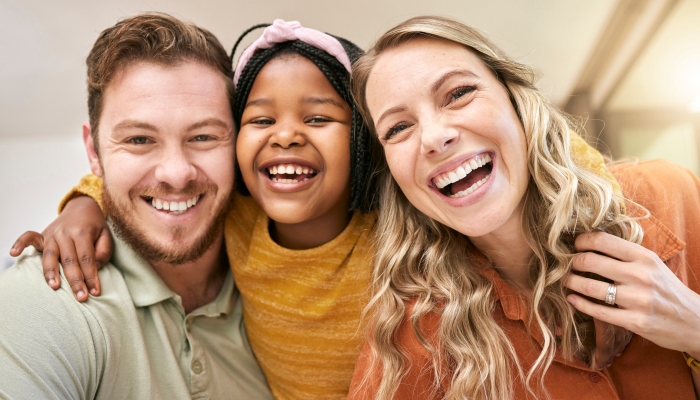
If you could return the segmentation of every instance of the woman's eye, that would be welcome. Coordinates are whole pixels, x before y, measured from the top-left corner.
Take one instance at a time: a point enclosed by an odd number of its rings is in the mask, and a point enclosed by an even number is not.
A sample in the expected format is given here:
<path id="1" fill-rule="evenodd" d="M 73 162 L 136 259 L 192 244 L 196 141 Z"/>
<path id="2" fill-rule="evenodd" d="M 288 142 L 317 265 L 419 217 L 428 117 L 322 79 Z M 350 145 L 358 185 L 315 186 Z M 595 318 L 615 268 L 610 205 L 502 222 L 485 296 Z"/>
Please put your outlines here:
<path id="1" fill-rule="evenodd" d="M 450 92 L 448 102 L 452 102 L 474 91 L 477 88 L 474 86 L 463 86 L 465 87 L 460 87 Z"/>
<path id="2" fill-rule="evenodd" d="M 396 135 L 403 131 L 409 127 L 407 124 L 403 123 L 399 123 L 388 129 L 388 130 L 384 137 L 384 141 L 389 140 Z"/>
<path id="3" fill-rule="evenodd" d="M 128 139 L 127 142 L 131 144 L 141 145 L 146 144 L 150 141 L 149 140 L 147 137 L 143 136 L 137 136 Z"/>

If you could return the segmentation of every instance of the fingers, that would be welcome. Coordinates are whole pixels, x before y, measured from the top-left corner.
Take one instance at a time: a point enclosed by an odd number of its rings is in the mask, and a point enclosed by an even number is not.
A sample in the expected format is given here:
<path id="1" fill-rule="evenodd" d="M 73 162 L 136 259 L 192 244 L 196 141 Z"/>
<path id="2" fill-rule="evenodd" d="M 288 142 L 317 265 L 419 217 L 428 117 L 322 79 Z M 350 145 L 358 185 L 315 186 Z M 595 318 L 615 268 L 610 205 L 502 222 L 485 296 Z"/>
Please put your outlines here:
<path id="1" fill-rule="evenodd" d="M 112 255 L 113 251 L 113 244 L 110 232 L 106 227 L 101 232 L 95 243 L 95 254 L 96 262 L 99 269 L 106 264 L 110 259 Z"/>
<path id="2" fill-rule="evenodd" d="M 651 251 L 639 245 L 609 234 L 604 232 L 590 232 L 579 235 L 576 239 L 574 245 L 578 252 L 588 252 L 593 251 L 598 252 L 622 261 L 629 262 L 633 261 L 639 258 L 639 253 L 647 253 Z"/>
<path id="3" fill-rule="evenodd" d="M 595 319 L 594 320 L 596 339 L 596 348 L 593 359 L 592 368 L 599 370 L 606 366 L 609 367 L 617 356 L 622 353 L 629 343 L 632 337 L 632 333 L 626 329 Z"/>
<path id="4" fill-rule="evenodd" d="M 27 231 L 21 235 L 15 242 L 12 246 L 10 250 L 10 254 L 12 257 L 16 257 L 20 255 L 25 248 L 32 246 L 39 252 L 43 251 L 43 236 L 37 232 L 31 231 Z"/>
<path id="5" fill-rule="evenodd" d="M 61 256 L 61 262 L 64 275 L 68 282 L 77 300 L 81 302 L 87 300 L 88 296 L 83 274 L 79 262 L 78 254 L 73 240 L 60 236 L 56 236 L 56 241 L 59 247 Z"/>
<path id="6" fill-rule="evenodd" d="M 605 305 L 596 304 L 576 294 L 569 294 L 566 299 L 578 310 L 598 320 L 623 327 L 627 327 L 630 325 L 625 310 Z"/>
<path id="7" fill-rule="evenodd" d="M 564 286 L 574 291 L 582 294 L 588 297 L 603 301 L 605 301 L 610 283 L 589 278 L 574 274 L 570 274 L 564 281 Z M 616 285 L 615 304 L 623 308 L 627 303 L 629 293 L 627 292 L 628 287 L 621 285 Z"/>
<path id="8" fill-rule="evenodd" d="M 623 262 L 607 256 L 590 252 L 584 252 L 575 255 L 572 260 L 571 264 L 571 268 L 576 271 L 583 272 L 591 272 L 605 277 L 614 281 L 623 281 L 627 273 L 625 270 Z"/>
<path id="9" fill-rule="evenodd" d="M 60 250 L 54 239 L 47 239 L 45 245 L 42 257 L 42 266 L 46 282 L 54 290 L 60 288 L 61 283 L 59 271 L 59 264 Z"/>
<path id="10" fill-rule="evenodd" d="M 84 283 L 89 293 L 93 295 L 98 295 L 99 291 L 99 281 L 97 273 L 98 267 L 96 262 L 95 249 L 92 242 L 84 237 L 76 237 L 75 242 L 75 246 L 78 257 L 78 263 L 81 274 L 64 272 L 69 282 L 74 279 L 76 280 L 84 276 Z M 77 298 L 83 298 L 80 292 L 74 292 Z M 81 285 L 71 285 L 71 287 L 76 287 L 80 290 L 82 289 Z M 84 295 L 85 299 L 87 299 L 87 295 Z"/>

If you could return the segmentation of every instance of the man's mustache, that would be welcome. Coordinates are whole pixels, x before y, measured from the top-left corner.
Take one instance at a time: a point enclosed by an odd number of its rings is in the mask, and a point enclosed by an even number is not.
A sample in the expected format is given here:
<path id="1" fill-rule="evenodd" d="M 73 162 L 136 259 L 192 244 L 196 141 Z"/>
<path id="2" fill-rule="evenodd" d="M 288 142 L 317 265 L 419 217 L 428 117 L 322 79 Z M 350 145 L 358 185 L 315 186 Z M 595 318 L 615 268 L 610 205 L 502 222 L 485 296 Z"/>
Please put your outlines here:
<path id="1" fill-rule="evenodd" d="M 158 197 L 175 196 L 183 196 L 190 197 L 208 192 L 212 193 L 216 193 L 218 189 L 216 185 L 210 182 L 191 181 L 183 188 L 177 189 L 165 182 L 161 182 L 154 187 L 134 187 L 129 192 L 130 198 L 135 198 L 136 196 L 158 198 Z"/>

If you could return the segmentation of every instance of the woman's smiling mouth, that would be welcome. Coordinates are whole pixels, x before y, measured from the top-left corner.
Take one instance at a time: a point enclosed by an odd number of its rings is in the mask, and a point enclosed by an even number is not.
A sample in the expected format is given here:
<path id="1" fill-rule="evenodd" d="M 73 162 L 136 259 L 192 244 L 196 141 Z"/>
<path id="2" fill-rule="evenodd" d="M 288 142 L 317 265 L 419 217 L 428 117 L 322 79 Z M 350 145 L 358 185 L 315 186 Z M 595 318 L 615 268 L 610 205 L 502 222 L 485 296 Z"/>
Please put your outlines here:
<path id="1" fill-rule="evenodd" d="M 436 188 L 444 195 L 453 198 L 459 198 L 469 195 L 483 185 L 489 178 L 493 168 L 492 160 L 490 154 L 480 154 L 464 162 L 457 167 L 449 171 L 440 174 L 433 178 L 432 181 Z"/>

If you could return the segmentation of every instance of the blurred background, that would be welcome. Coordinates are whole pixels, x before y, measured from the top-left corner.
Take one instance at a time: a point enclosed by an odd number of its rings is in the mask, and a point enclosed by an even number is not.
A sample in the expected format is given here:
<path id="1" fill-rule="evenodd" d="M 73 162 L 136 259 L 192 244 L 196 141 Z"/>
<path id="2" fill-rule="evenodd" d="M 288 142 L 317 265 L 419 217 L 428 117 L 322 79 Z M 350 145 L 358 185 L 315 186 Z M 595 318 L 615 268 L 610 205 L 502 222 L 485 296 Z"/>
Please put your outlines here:
<path id="1" fill-rule="evenodd" d="M 438 0 L 431 2 L 420 0 L 299 0 L 232 1 L 212 0 L 66 0 L 61 2 L 44 0 L 0 0 L 0 219 L 0 271 L 14 262 L 7 252 L 14 241 L 24 230 L 41 230 L 56 216 L 56 207 L 63 194 L 89 169 L 81 139 L 81 125 L 87 118 L 84 60 L 99 32 L 121 18 L 145 11 L 164 11 L 211 30 L 228 49 L 248 26 L 277 19 L 298 20 L 304 25 L 345 37 L 367 49 L 381 33 L 411 16 L 430 14 L 452 17 L 480 29 L 516 59 L 534 66 L 541 77 L 538 86 L 552 101 L 574 115 L 585 118 L 587 140 L 612 157 L 665 158 L 700 173 L 700 22 L 700 0 Z"/>

